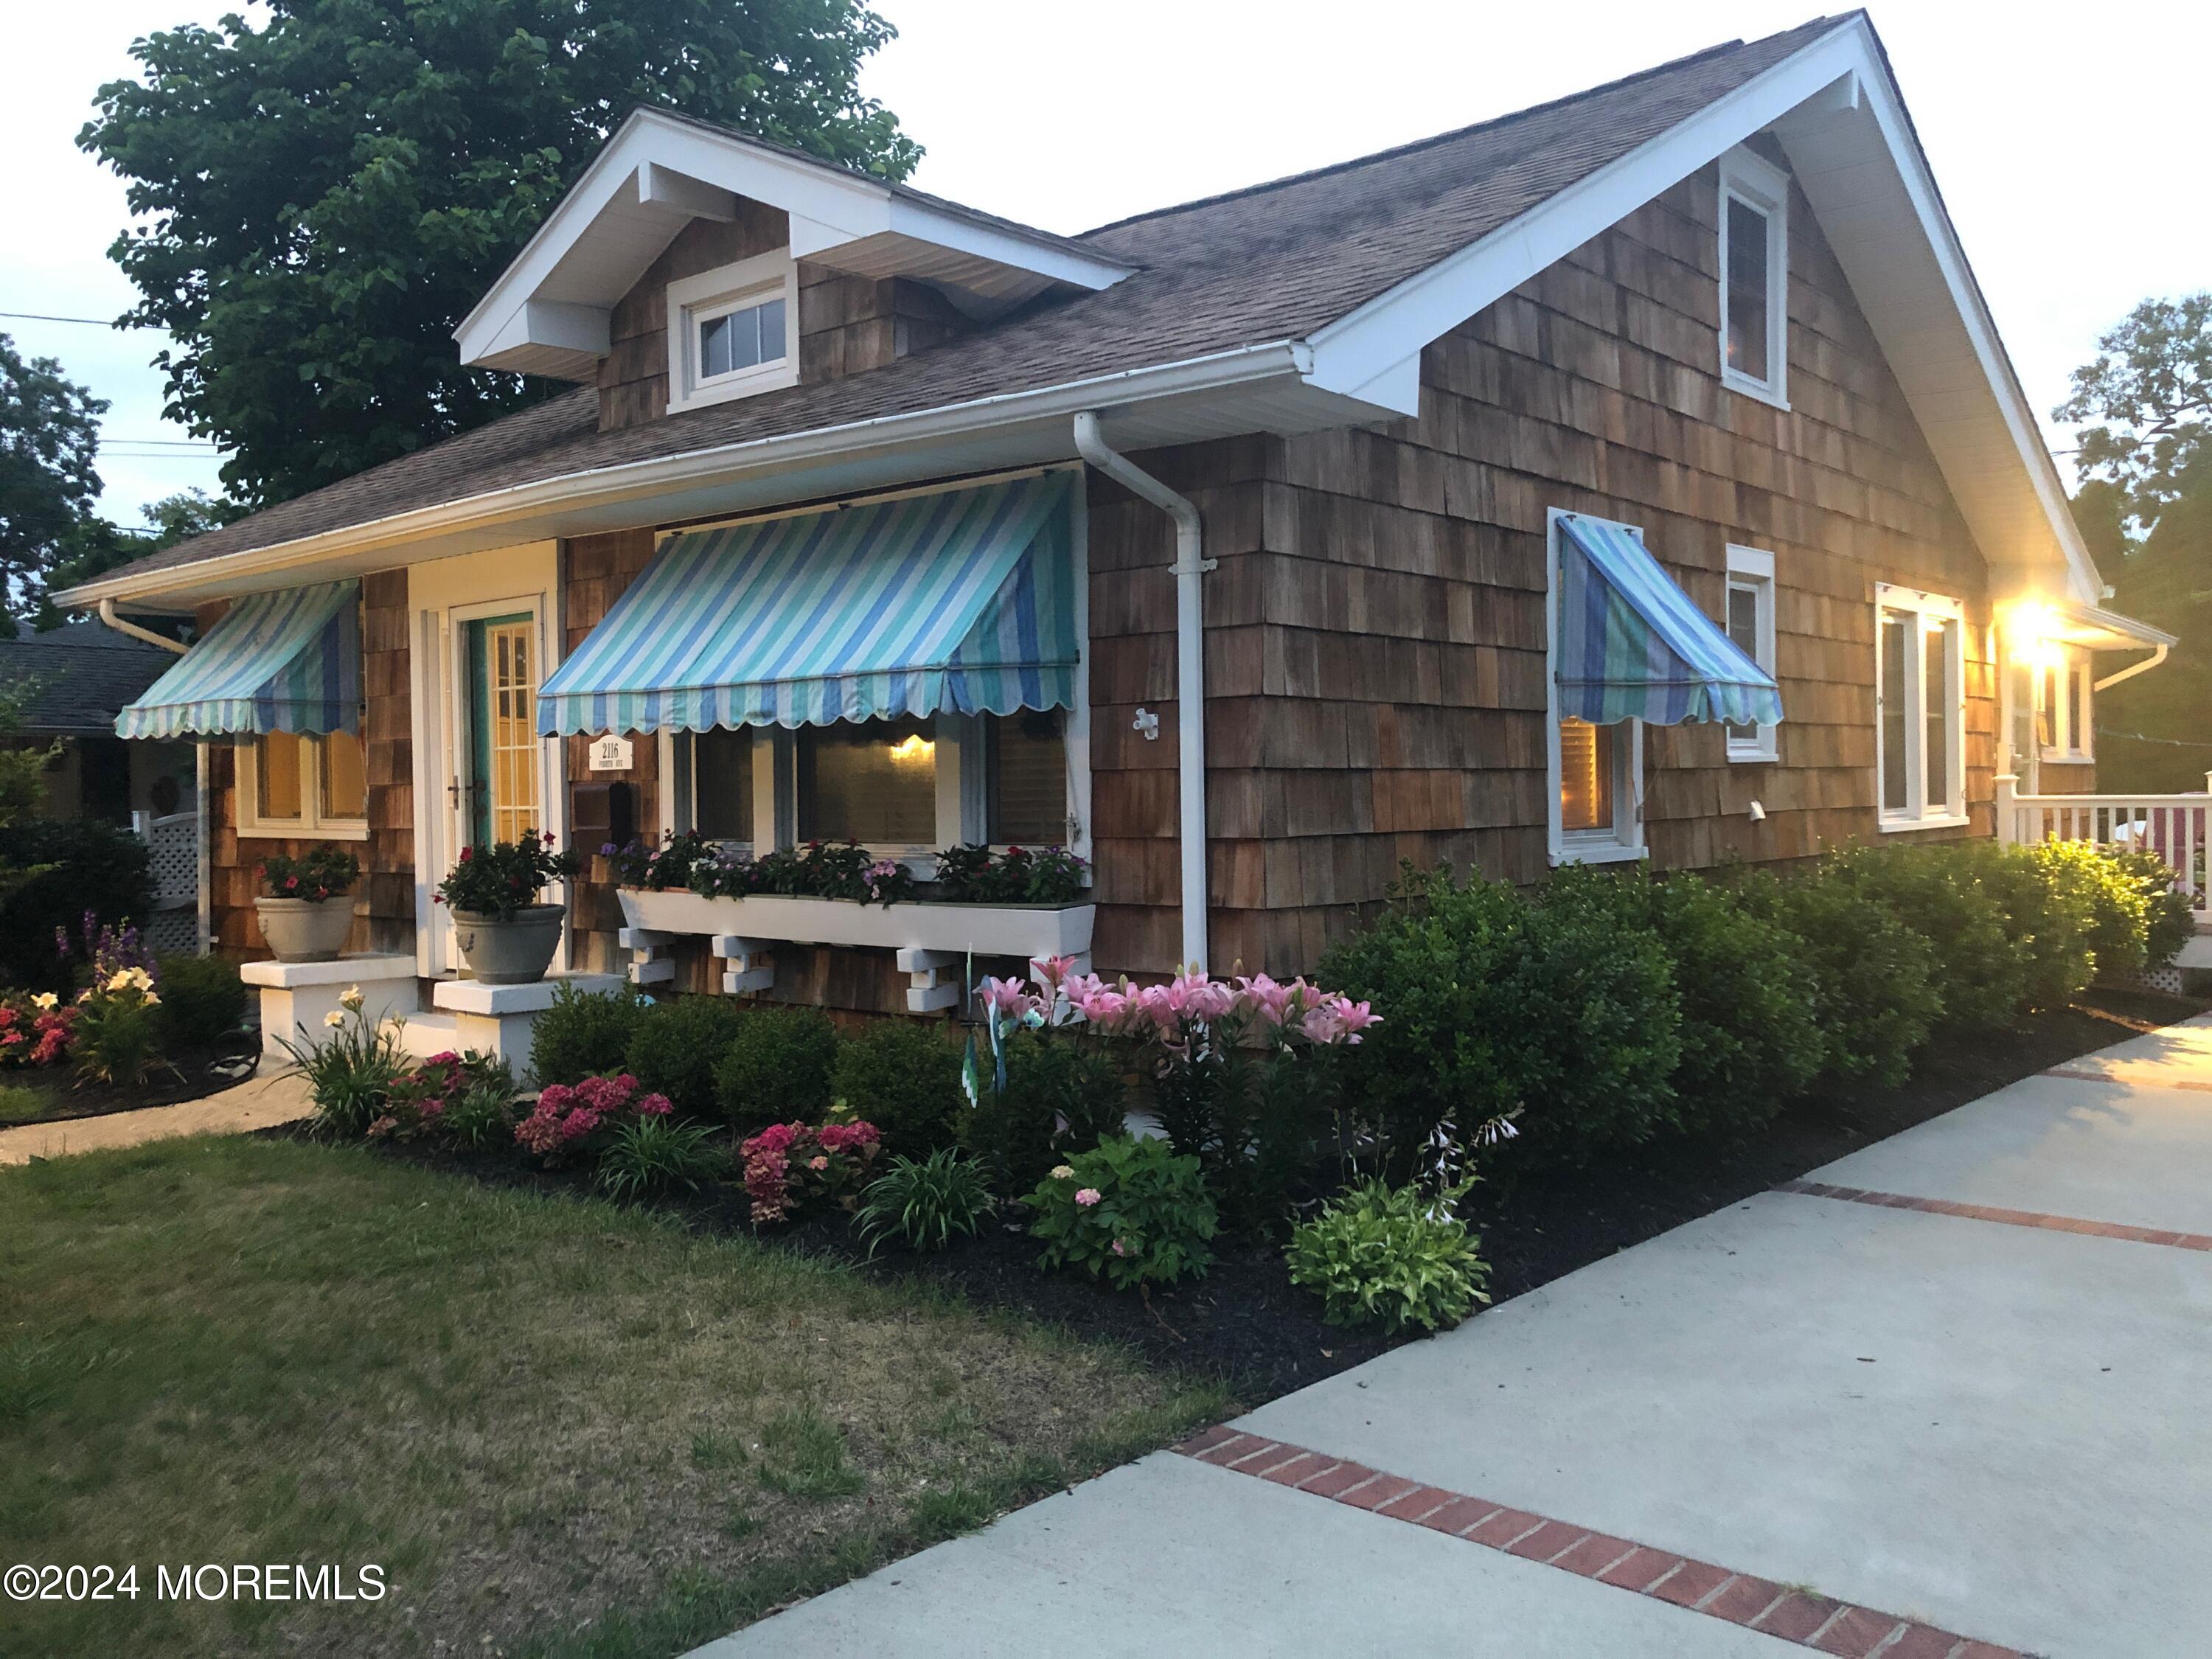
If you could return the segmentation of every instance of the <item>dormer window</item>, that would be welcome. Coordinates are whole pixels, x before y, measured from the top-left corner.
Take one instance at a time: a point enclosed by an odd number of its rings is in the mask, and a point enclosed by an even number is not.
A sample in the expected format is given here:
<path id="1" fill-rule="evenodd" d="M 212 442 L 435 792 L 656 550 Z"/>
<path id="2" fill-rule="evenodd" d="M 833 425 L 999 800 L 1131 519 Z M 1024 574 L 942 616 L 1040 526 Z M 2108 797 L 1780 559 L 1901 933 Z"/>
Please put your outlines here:
<path id="1" fill-rule="evenodd" d="M 670 387 L 669 405 L 672 413 L 796 384 L 799 349 L 794 261 L 780 251 L 671 283 L 667 293 Z"/>
<path id="2" fill-rule="evenodd" d="M 1720 167 L 1719 245 L 1722 380 L 1729 389 L 1787 408 L 1787 177 L 1749 149 L 1738 149 L 1723 157 Z"/>

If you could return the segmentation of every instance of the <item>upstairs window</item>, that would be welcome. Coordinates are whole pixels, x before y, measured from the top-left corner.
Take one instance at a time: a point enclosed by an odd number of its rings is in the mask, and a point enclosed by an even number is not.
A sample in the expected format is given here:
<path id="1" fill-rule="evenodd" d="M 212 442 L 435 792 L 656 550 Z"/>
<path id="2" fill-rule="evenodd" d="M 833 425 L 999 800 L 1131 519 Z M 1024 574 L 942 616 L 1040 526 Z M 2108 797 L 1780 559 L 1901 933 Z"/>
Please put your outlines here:
<path id="1" fill-rule="evenodd" d="M 673 282 L 667 291 L 670 410 L 675 412 L 795 384 L 799 372 L 795 265 L 787 254 L 777 252 Z"/>
<path id="2" fill-rule="evenodd" d="M 1774 556 L 1765 550 L 1731 545 L 1727 550 L 1725 631 L 1732 642 L 1770 676 L 1776 672 L 1776 607 Z M 1727 755 L 1731 761 L 1771 762 L 1778 757 L 1778 726 L 1771 722 L 1754 725 L 1726 725 Z"/>
<path id="3" fill-rule="evenodd" d="M 1719 246 L 1722 380 L 1729 388 L 1786 407 L 1787 330 L 1787 178 L 1776 168 L 1749 150 L 1737 149 L 1723 158 L 1720 173 Z"/>

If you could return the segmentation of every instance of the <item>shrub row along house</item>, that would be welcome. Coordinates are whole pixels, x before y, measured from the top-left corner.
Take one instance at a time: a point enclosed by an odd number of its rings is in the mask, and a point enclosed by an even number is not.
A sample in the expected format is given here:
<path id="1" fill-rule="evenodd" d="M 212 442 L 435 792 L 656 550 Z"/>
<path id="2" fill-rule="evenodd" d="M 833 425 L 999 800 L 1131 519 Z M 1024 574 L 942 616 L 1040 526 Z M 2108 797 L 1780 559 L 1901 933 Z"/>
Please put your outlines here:
<path id="1" fill-rule="evenodd" d="M 856 906 L 632 894 L 629 933 L 606 858 L 569 883 L 566 967 L 866 1011 L 950 1006 L 961 956 L 1085 955 L 1100 973 L 1159 975 L 1182 962 L 1299 971 L 1378 905 L 1402 859 L 1531 882 L 1563 860 L 1789 860 L 1849 841 L 1991 834 L 1998 777 L 2088 789 L 2094 653 L 2162 650 L 2167 636 L 2111 613 L 1867 19 L 1857 14 L 1703 52 L 1587 93 L 1401 149 L 1065 238 L 655 109 L 632 115 L 456 333 L 465 361 L 575 383 L 543 404 L 153 556 L 64 597 L 196 612 L 203 641 L 122 718 L 123 732 L 198 739 L 212 810 L 210 921 L 222 949 L 257 952 L 251 872 L 263 856 L 318 840 L 362 844 L 356 947 L 398 953 L 431 980 L 458 966 L 433 888 L 463 846 L 550 830 L 565 846 L 690 829 L 752 853 L 847 838 L 927 880 L 941 848 L 1066 844 L 1090 862 L 1082 903 Z"/>

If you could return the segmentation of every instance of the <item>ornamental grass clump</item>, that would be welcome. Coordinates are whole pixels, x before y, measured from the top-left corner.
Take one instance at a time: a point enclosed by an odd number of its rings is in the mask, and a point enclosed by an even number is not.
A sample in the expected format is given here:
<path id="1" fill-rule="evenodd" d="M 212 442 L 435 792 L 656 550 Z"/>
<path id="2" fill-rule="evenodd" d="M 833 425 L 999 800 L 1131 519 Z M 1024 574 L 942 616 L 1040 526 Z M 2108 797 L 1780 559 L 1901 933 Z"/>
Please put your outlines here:
<path id="1" fill-rule="evenodd" d="M 1413 1184 L 1395 1187 L 1370 1177 L 1328 1204 L 1316 1218 L 1294 1230 L 1286 1257 L 1291 1281 L 1322 1295 L 1327 1321 L 1338 1325 L 1375 1324 L 1394 1335 L 1416 1326 L 1427 1332 L 1455 1324 L 1490 1299 L 1484 1289 L 1490 1271 L 1479 1255 L 1479 1238 L 1454 1212 L 1471 1182 L 1463 1182 L 1431 1198 Z"/>
<path id="2" fill-rule="evenodd" d="M 627 1073 L 611 1078 L 592 1078 L 574 1085 L 550 1085 L 542 1090 L 533 1108 L 514 1128 L 514 1143 L 551 1164 L 578 1157 L 596 1157 L 607 1148 L 622 1126 L 641 1117 L 666 1116 L 672 1109 L 666 1096 L 642 1090 L 638 1079 Z"/>
<path id="3" fill-rule="evenodd" d="M 678 1123 L 670 1114 L 643 1114 L 617 1125 L 599 1158 L 594 1180 L 600 1191 L 620 1203 L 681 1190 L 696 1192 L 723 1173 L 727 1161 L 710 1125 Z"/>
<path id="4" fill-rule="evenodd" d="M 1218 1229 L 1218 1212 L 1197 1157 L 1176 1152 L 1164 1140 L 1121 1136 L 1109 1138 L 1053 1170 L 1025 1200 L 1032 1212 L 1030 1233 L 1045 1245 L 1039 1261 L 1047 1269 L 1066 1266 L 1122 1290 L 1202 1276 L 1212 1261 L 1210 1243 Z"/>
<path id="5" fill-rule="evenodd" d="M 305 1078 L 314 1108 L 313 1127 L 325 1135 L 362 1136 L 380 1115 L 391 1088 L 410 1069 L 401 1045 L 402 1021 L 371 1022 L 364 1012 L 364 996 L 358 987 L 350 987 L 340 997 L 341 1006 L 324 1017 L 331 1035 L 310 1041 L 303 1030 L 297 1042 L 280 1036 L 275 1039 Z"/>
<path id="6" fill-rule="evenodd" d="M 920 1160 L 902 1156 L 893 1158 L 889 1170 L 863 1189 L 855 1214 L 856 1229 L 867 1243 L 870 1258 L 887 1239 L 896 1239 L 917 1253 L 944 1250 L 955 1237 L 975 1237 L 996 1207 L 983 1170 L 976 1162 L 946 1146 Z"/>
<path id="7" fill-rule="evenodd" d="M 775 1124 L 744 1141 L 739 1148 L 752 1222 L 757 1228 L 785 1220 L 799 1209 L 824 1200 L 852 1208 L 880 1148 L 881 1137 L 875 1126 L 864 1121 L 832 1121 L 816 1125 L 795 1122 Z"/>

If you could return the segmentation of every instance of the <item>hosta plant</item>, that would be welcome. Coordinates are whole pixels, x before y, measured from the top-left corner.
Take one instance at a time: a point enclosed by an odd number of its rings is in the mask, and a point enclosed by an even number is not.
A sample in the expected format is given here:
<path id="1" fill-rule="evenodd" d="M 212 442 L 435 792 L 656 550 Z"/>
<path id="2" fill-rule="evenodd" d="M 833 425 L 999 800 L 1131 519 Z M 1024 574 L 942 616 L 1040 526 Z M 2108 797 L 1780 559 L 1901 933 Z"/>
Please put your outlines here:
<path id="1" fill-rule="evenodd" d="M 1026 1199 L 1034 1214 L 1030 1232 L 1045 1244 L 1040 1264 L 1048 1267 L 1066 1266 L 1123 1289 L 1201 1276 L 1212 1262 L 1209 1243 L 1218 1228 L 1218 1212 L 1196 1157 L 1176 1154 L 1164 1139 L 1111 1137 L 1054 1169 Z"/>
<path id="2" fill-rule="evenodd" d="M 1359 1183 L 1328 1204 L 1317 1217 L 1294 1230 L 1287 1256 L 1291 1281 L 1323 1296 L 1327 1320 L 1336 1324 L 1376 1323 L 1392 1334 L 1415 1326 L 1429 1331 L 1457 1323 L 1489 1298 L 1483 1290 L 1489 1270 L 1478 1254 L 1479 1239 L 1452 1211 L 1467 1182 L 1432 1197 L 1413 1184 L 1394 1188 L 1375 1178 Z"/>

